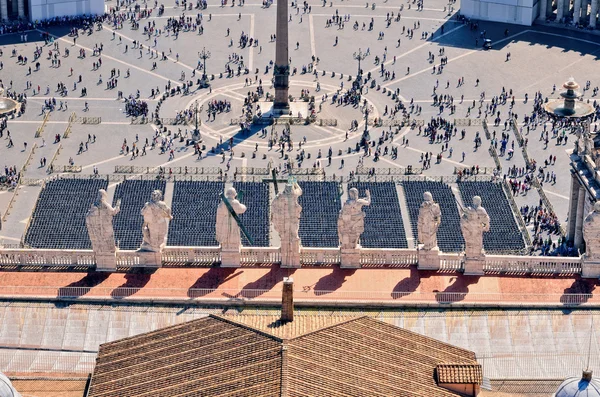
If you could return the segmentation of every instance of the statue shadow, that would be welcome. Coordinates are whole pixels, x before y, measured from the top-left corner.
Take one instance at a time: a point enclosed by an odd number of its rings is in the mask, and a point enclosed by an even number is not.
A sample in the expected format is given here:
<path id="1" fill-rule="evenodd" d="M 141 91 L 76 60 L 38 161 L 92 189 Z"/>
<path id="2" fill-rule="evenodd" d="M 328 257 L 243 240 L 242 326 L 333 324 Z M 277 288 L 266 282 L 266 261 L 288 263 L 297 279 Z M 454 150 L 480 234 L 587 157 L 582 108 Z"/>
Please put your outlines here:
<path id="1" fill-rule="evenodd" d="M 410 272 L 409 276 L 399 281 L 393 289 L 391 295 L 393 299 L 398 299 L 411 294 L 415 292 L 418 288 L 420 284 L 422 279 L 431 277 L 435 272 L 429 271 L 418 271 L 416 264 L 409 267 Z"/>
<path id="2" fill-rule="evenodd" d="M 239 276 L 243 271 L 236 272 L 237 268 L 229 268 L 211 267 L 209 270 L 196 280 L 194 284 L 189 287 L 187 294 L 188 297 L 192 299 L 202 297 L 210 293 L 216 289 L 221 285 L 233 277 Z"/>
<path id="3" fill-rule="evenodd" d="M 560 298 L 560 303 L 567 305 L 577 305 L 587 303 L 589 299 L 593 298 L 593 292 L 596 287 L 597 280 L 577 278 L 570 287 L 564 289 L 563 294 Z"/>
<path id="4" fill-rule="evenodd" d="M 459 302 L 465 299 L 469 291 L 469 286 L 472 284 L 476 284 L 479 280 L 481 276 L 471 276 L 459 275 L 454 277 L 453 276 L 454 282 L 447 287 L 444 291 L 440 291 L 434 290 L 436 294 L 436 298 L 435 298 L 438 303 L 448 303 Z"/>
<path id="5" fill-rule="evenodd" d="M 286 268 L 282 269 L 277 265 L 273 265 L 269 271 L 258 279 L 245 285 L 237 297 L 241 297 L 251 299 L 260 296 L 273 289 L 275 285 L 282 281 L 284 277 L 289 277 L 295 273 L 296 269 L 288 269 Z"/>
<path id="6" fill-rule="evenodd" d="M 106 280 L 112 273 L 106 272 L 97 272 L 89 272 L 81 279 L 77 281 L 71 283 L 63 287 L 59 288 L 58 293 L 58 298 L 77 298 L 85 295 L 93 288 L 97 286 Z"/>
<path id="7" fill-rule="evenodd" d="M 126 282 L 119 286 L 114 289 L 110 294 L 112 298 L 119 299 L 126 298 L 133 295 L 147 285 L 156 269 L 142 269 L 136 269 L 136 271 L 125 275 Z"/>
<path id="8" fill-rule="evenodd" d="M 342 269 L 336 266 L 333 268 L 333 272 L 319 279 L 315 284 L 313 289 L 316 296 L 325 295 L 335 291 L 342 287 L 347 277 L 352 276 L 356 271 L 356 269 Z"/>

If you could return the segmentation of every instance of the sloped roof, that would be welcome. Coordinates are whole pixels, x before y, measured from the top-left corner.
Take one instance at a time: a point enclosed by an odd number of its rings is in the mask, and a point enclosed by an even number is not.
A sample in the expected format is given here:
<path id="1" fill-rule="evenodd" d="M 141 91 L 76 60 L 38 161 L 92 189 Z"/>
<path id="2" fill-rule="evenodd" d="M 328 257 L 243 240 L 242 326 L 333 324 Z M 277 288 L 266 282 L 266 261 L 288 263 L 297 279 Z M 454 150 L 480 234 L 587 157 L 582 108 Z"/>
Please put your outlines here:
<path id="1" fill-rule="evenodd" d="M 475 366 L 468 364 L 453 364 L 446 363 L 437 365 L 437 372 L 438 382 L 443 383 L 476 383 L 481 384 L 483 380 L 483 376 L 481 366 Z"/>
<path id="2" fill-rule="evenodd" d="M 276 316 L 211 316 L 145 334 L 101 345 L 88 397 L 249 396 L 287 396 L 292 397 L 311 396 L 359 396 L 454 397 L 458 394 L 438 386 L 434 374 L 437 366 L 444 363 L 463 366 L 473 373 L 480 369 L 472 352 L 366 317 L 318 316 L 296 316 L 292 323 L 281 323 Z"/>

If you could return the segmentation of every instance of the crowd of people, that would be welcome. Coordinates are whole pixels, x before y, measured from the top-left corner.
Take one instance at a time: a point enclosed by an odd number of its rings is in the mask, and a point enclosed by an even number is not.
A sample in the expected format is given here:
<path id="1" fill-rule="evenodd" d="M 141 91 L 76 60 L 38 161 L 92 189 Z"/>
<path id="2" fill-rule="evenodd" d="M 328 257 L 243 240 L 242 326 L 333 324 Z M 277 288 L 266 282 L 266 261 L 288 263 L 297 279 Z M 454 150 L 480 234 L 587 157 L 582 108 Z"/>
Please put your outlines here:
<path id="1" fill-rule="evenodd" d="M 344 141 L 361 137 L 343 153 L 330 147 L 324 156 L 320 149 L 313 158 L 305 146 L 309 140 L 293 136 L 290 127 L 258 129 L 268 151 L 274 150 L 280 153 L 280 169 L 292 169 L 303 164 L 314 167 L 331 166 L 338 156 L 340 169 L 344 167 L 344 156 L 351 153 L 359 157 L 358 166 L 363 166 L 365 162 L 396 161 L 405 150 L 414 150 L 408 140 L 422 139 L 417 146 L 428 145 L 428 150 L 421 150 L 419 161 L 422 171 L 449 162 L 465 164 L 459 171 L 459 178 L 479 174 L 480 164 L 470 164 L 482 155 L 467 155 L 466 141 L 473 143 L 473 152 L 490 147 L 490 155 L 499 157 L 505 168 L 496 168 L 493 175 L 504 176 L 514 196 L 525 196 L 536 180 L 541 184 L 557 184 L 554 155 L 539 164 L 527 155 L 528 148 L 536 141 L 530 133 L 539 131 L 539 143 L 546 150 L 554 139 L 557 145 L 565 146 L 577 128 L 568 121 L 549 119 L 542 106 L 547 99 L 541 92 L 533 92 L 532 99 L 525 93 L 525 104 L 531 103 L 533 112 L 520 117 L 513 111 L 518 101 L 512 89 L 504 87 L 493 95 L 482 89 L 477 99 L 465 100 L 464 95 L 450 94 L 450 87 L 459 89 L 471 84 L 480 88 L 480 80 L 475 76 L 462 76 L 451 85 L 450 79 L 443 79 L 448 62 L 445 46 L 429 53 L 426 60 L 436 81 L 431 87 L 431 105 L 435 115 L 417 125 L 415 118 L 423 116 L 423 106 L 412 98 L 401 99 L 399 88 L 388 88 L 393 94 L 381 113 L 376 114 L 366 98 L 370 90 L 378 91 L 396 81 L 396 59 L 385 46 L 384 51 L 367 49 L 365 56 L 373 56 L 375 67 L 370 71 L 359 70 L 360 76 L 345 84 L 342 78 L 338 89 L 314 96 L 308 89 L 303 91 L 300 100 L 310 100 L 312 116 L 322 113 L 324 106 L 353 108 L 365 117 L 353 119 Z M 146 57 L 152 60 L 152 73 L 158 73 L 157 61 L 171 60 L 178 65 L 181 56 L 167 45 L 182 34 L 203 34 L 213 14 L 204 15 L 206 0 L 176 2 L 175 7 L 186 12 L 161 19 L 143 20 L 155 15 L 163 15 L 165 8 L 156 1 L 139 4 L 132 0 L 120 0 L 105 16 L 61 18 L 32 23 L 19 22 L 0 26 L 0 34 L 36 28 L 42 30 L 56 26 L 70 26 L 69 34 L 75 46 L 81 32 L 90 35 L 105 24 L 113 28 L 111 45 L 119 45 L 124 55 L 131 49 L 141 58 Z M 421 28 L 421 20 L 407 22 L 402 17 L 403 9 L 388 13 L 383 23 L 373 18 L 361 25 L 355 16 L 334 10 L 326 21 L 326 29 L 336 28 L 341 31 L 347 23 L 354 27 L 356 33 L 380 30 L 379 39 L 385 39 L 385 33 L 398 32 L 396 48 L 402 48 L 402 40 L 415 40 Z M 249 70 L 242 53 L 231 52 L 220 68 L 226 77 L 245 75 L 245 87 L 256 87 L 249 91 L 241 111 L 246 120 L 239 124 L 242 130 L 249 134 L 252 121 L 258 110 L 257 101 L 269 95 L 257 71 Z M 166 128 L 161 129 L 141 146 L 137 139 L 130 147 L 125 139 L 121 152 L 134 158 L 147 155 L 146 148 L 159 148 L 161 153 L 168 153 L 170 161 L 175 158 L 177 140 L 190 142 L 187 130 L 173 133 Z M 560 222 L 548 208 L 526 208 L 521 212 L 523 217 L 533 217 L 533 233 L 536 246 L 544 254 L 551 254 L 557 251 L 542 237 L 560 232 Z M 124 112 L 131 117 L 147 116 L 151 112 L 147 101 L 141 99 L 142 95 L 161 96 L 159 87 L 148 87 L 148 93 L 118 93 L 118 98 L 124 101 Z M 36 70 L 40 69 L 44 51 L 48 51 L 47 61 L 51 67 L 61 68 L 61 59 L 68 58 L 68 49 L 62 49 L 51 34 L 44 32 L 41 36 L 50 48 L 44 50 L 36 45 L 33 54 Z M 203 149 L 198 143 L 194 143 L 194 152 L 201 159 L 210 153 L 222 156 L 222 162 L 229 170 L 236 142 L 227 140 L 210 149 Z M 233 46 L 237 44 L 240 51 L 252 46 L 262 52 L 258 38 L 243 30 L 236 38 L 228 26 L 223 32 Z M 204 104 L 209 123 L 220 113 L 237 111 L 228 100 L 213 99 Z M 97 85 L 104 84 L 102 77 L 104 43 L 99 42 L 92 47 L 92 70 L 99 75 Z M 461 116 L 489 120 L 488 130 L 471 131 L 461 127 L 453 120 Z M 165 83 L 165 93 L 172 95 L 187 94 L 193 83 L 186 81 L 186 71 L 181 71 L 180 83 Z M 301 72 L 314 74 L 315 93 L 321 91 L 320 59 L 312 55 Z M 302 16 L 311 13 L 312 9 L 307 3 L 294 2 L 289 19 L 302 23 Z M 117 32 L 128 26 L 133 30 L 140 29 L 148 44 L 138 40 L 129 43 Z M 44 100 L 42 112 L 67 109 L 67 102 L 50 98 Z M 71 69 L 69 77 L 74 77 L 72 93 L 81 90 L 81 96 L 87 95 L 86 82 Z M 108 90 L 118 87 L 121 71 L 112 67 L 105 85 Z M 474 32 L 477 40 L 487 38 L 476 22 L 458 18 Z M 193 108 L 176 110 L 176 118 L 185 121 L 193 120 Z M 206 59 L 200 53 L 190 76 L 195 77 L 196 70 L 206 72 Z M 7 95 L 18 96 L 24 112 L 27 94 L 16 94 L 11 82 Z M 66 97 L 70 94 L 66 84 L 59 80 L 56 94 Z M 523 151 L 527 164 L 518 167 L 514 159 L 516 151 Z M 28 81 L 27 88 L 40 95 L 43 88 Z M 17 58 L 24 66 L 30 63 L 25 53 L 17 53 Z M 583 92 L 597 93 L 598 89 L 587 82 Z M 423 0 L 408 2 L 419 10 L 423 9 Z M 271 74 L 275 64 L 270 60 L 265 66 L 266 73 Z M 372 120 L 370 128 L 362 130 L 363 119 Z M 420 36 L 423 41 L 435 34 L 423 31 Z M 79 55 L 81 61 L 86 61 L 86 51 L 81 47 Z M 298 49 L 304 44 L 298 41 L 289 45 Z M 600 108 L 594 100 L 596 122 Z M 159 106 L 151 113 L 159 119 Z M 260 151 L 257 143 L 252 159 Z M 269 42 L 277 41 L 276 35 L 272 34 Z M 335 35 L 334 47 L 338 45 L 340 39 Z M 409 64 L 405 76 L 412 75 Z M 408 133 L 402 131 L 406 125 L 411 127 Z M 512 56 L 507 54 L 506 62 L 512 62 Z M 290 74 L 294 75 L 297 69 L 291 66 Z M 83 111 L 90 111 L 87 100 Z M 46 86 L 46 95 L 51 95 L 50 87 Z M 262 5 L 267 8 L 271 1 L 266 1 Z M 194 15 L 188 11 L 194 9 L 199 10 Z M 128 68 L 124 78 L 129 78 L 130 72 Z M 11 138 L 7 147 L 14 146 Z M 80 144 L 79 154 L 85 152 Z"/>

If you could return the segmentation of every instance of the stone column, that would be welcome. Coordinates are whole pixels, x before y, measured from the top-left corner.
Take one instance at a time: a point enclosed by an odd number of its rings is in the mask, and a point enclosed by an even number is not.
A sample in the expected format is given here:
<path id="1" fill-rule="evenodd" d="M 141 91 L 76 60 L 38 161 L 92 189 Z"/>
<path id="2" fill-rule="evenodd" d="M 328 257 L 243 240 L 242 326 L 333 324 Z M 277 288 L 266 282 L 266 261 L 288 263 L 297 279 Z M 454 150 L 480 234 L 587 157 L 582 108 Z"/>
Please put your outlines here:
<path id="1" fill-rule="evenodd" d="M 288 36 L 288 0 L 277 0 L 276 38 L 276 56 L 274 70 L 274 83 L 275 93 L 274 108 L 279 112 L 288 114 L 289 108 L 289 67 Z"/>
<path id="2" fill-rule="evenodd" d="M 537 18 L 544 20 L 546 19 L 547 11 L 547 0 L 540 0 L 540 8 L 539 17 Z"/>
<path id="3" fill-rule="evenodd" d="M 556 20 L 559 21 L 564 17 L 565 7 L 565 3 L 570 0 L 557 0 L 557 15 Z"/>
<path id="4" fill-rule="evenodd" d="M 574 247 L 580 248 L 583 241 L 583 221 L 585 216 L 584 212 L 585 196 L 585 188 L 580 186 L 579 190 L 577 202 L 577 207 L 575 223 Z"/>
<path id="5" fill-rule="evenodd" d="M 591 0 L 591 7 L 589 25 L 592 28 L 596 28 L 597 19 L 598 7 L 598 3 L 600 0 Z"/>
<path id="6" fill-rule="evenodd" d="M 8 0 L 0 0 L 0 17 L 2 21 L 7 21 L 8 19 Z"/>
<path id="7" fill-rule="evenodd" d="M 574 0 L 574 4 L 573 19 L 574 23 L 576 23 L 576 24 L 580 22 L 581 12 L 581 5 L 582 1 L 580 0 Z"/>
<path id="8" fill-rule="evenodd" d="M 567 241 L 573 241 L 575 236 L 577 213 L 577 202 L 579 190 L 579 183 L 577 178 L 574 172 L 572 170 L 571 176 L 571 180 L 569 206 L 568 220 L 567 233 Z"/>
<path id="9" fill-rule="evenodd" d="M 18 15 L 19 19 L 25 19 L 25 7 L 24 0 L 18 0 Z"/>

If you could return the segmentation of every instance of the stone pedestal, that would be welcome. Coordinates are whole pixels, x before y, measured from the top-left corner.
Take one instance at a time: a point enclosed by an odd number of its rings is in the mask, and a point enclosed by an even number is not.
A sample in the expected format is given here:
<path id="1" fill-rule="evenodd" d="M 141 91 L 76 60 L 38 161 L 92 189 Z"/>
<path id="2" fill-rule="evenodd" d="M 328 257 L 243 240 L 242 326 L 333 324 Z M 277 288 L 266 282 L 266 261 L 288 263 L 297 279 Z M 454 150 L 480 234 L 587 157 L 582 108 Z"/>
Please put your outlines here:
<path id="1" fill-rule="evenodd" d="M 463 273 L 466 275 L 484 275 L 485 254 L 478 257 L 464 257 L 464 268 Z"/>
<path id="2" fill-rule="evenodd" d="M 418 270 L 434 270 L 436 271 L 440 269 L 440 261 L 439 254 L 440 252 L 438 247 L 430 250 L 426 250 L 422 249 L 423 245 L 420 243 L 418 253 Z"/>
<path id="3" fill-rule="evenodd" d="M 116 271 L 116 253 L 108 253 L 104 254 L 95 254 L 96 266 L 96 271 L 101 271 L 112 272 Z"/>
<path id="4" fill-rule="evenodd" d="M 600 260 L 594 260 L 588 259 L 584 256 L 582 264 L 582 275 L 581 273 L 582 278 L 600 278 Z"/>
<path id="5" fill-rule="evenodd" d="M 221 251 L 221 267 L 228 267 L 237 268 L 241 266 L 241 254 L 239 250 L 239 248 L 237 251 L 233 250 L 234 251 Z"/>
<path id="6" fill-rule="evenodd" d="M 356 269 L 361 267 L 360 260 L 360 248 L 354 249 L 341 249 L 341 263 L 339 267 L 349 269 Z"/>
<path id="7" fill-rule="evenodd" d="M 289 251 L 285 252 L 281 251 L 281 261 L 280 268 L 301 268 L 300 253 L 300 248 L 296 251 Z"/>
<path id="8" fill-rule="evenodd" d="M 148 251 L 139 251 L 137 252 L 139 259 L 139 266 L 141 267 L 158 268 L 162 267 L 162 256 L 160 252 Z"/>

